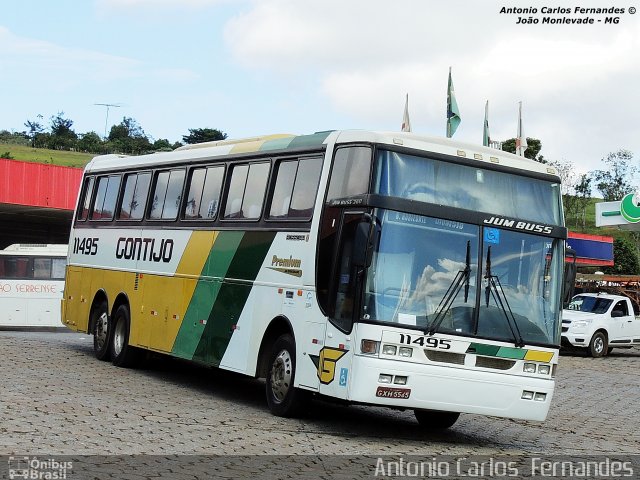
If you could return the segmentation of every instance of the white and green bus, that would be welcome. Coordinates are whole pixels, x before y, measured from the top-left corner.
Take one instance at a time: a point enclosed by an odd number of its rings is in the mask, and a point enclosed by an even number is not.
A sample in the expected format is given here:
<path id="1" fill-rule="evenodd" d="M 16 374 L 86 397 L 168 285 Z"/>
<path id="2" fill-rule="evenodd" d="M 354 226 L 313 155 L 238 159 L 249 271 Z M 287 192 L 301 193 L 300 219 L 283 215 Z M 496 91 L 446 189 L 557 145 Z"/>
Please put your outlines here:
<path id="1" fill-rule="evenodd" d="M 565 239 L 559 178 L 554 168 L 494 149 L 413 134 L 360 131 L 330 131 L 301 136 L 280 135 L 186 146 L 171 152 L 137 156 L 108 155 L 95 158 L 86 167 L 72 229 L 62 313 L 65 326 L 94 335 L 95 357 L 130 367 L 144 349 L 256 377 L 266 377 L 267 406 L 278 416 L 298 414 L 312 395 L 354 403 L 414 409 L 419 422 L 427 427 L 449 427 L 461 412 L 544 421 L 552 400 L 559 345 Z"/>

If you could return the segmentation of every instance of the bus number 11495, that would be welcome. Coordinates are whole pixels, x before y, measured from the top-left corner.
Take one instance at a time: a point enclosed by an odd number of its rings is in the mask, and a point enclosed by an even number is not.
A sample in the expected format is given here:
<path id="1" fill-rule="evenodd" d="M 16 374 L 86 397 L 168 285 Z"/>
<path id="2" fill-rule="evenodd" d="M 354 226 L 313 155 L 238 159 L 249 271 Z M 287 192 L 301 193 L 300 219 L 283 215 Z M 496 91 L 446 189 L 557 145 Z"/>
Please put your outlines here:
<path id="1" fill-rule="evenodd" d="M 447 339 L 441 339 L 436 337 L 422 336 L 417 337 L 405 334 L 400 334 L 400 343 L 405 344 L 414 345 L 418 345 L 422 347 L 438 349 L 443 349 L 447 350 L 451 348 L 451 341 Z"/>

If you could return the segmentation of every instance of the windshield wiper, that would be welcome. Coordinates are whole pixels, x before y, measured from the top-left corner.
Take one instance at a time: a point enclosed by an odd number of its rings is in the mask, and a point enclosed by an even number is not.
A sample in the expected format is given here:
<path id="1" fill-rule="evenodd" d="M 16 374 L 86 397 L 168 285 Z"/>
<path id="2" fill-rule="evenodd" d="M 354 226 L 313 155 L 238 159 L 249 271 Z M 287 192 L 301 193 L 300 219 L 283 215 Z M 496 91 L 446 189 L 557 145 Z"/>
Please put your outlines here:
<path id="1" fill-rule="evenodd" d="M 504 314 L 505 319 L 514 338 L 516 347 L 524 347 L 525 344 L 518 326 L 513 313 L 510 307 L 505 293 L 497 275 L 492 275 L 491 268 L 491 246 L 489 246 L 487 252 L 486 269 L 484 278 L 486 282 L 485 293 L 486 306 L 489 307 L 490 299 L 492 296 L 497 306 L 499 306 Z"/>
<path id="2" fill-rule="evenodd" d="M 459 270 L 441 300 L 436 309 L 436 314 L 433 320 L 427 327 L 424 334 L 432 336 L 437 331 L 444 319 L 451 306 L 461 289 L 464 281 L 464 298 L 465 304 L 468 300 L 471 268 L 470 265 L 470 241 L 467 241 L 466 252 L 466 260 L 464 270 Z"/>

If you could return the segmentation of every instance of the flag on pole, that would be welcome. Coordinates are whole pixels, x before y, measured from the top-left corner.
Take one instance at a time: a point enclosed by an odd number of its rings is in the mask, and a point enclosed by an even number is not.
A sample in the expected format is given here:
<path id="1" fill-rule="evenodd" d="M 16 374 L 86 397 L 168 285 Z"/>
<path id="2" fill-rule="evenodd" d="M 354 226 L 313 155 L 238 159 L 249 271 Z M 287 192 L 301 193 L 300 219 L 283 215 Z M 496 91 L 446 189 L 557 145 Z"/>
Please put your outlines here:
<path id="1" fill-rule="evenodd" d="M 483 131 L 483 145 L 485 146 L 489 146 L 490 144 L 490 136 L 488 118 L 488 101 L 487 99 L 485 106 L 484 128 Z"/>
<path id="2" fill-rule="evenodd" d="M 406 99 L 405 104 L 404 113 L 401 130 L 403 132 L 411 132 L 411 127 L 409 115 L 408 110 L 408 94 L 406 94 Z"/>
<path id="3" fill-rule="evenodd" d="M 522 123 L 522 102 L 519 102 L 519 112 L 517 132 L 516 143 L 516 154 L 524 157 L 524 153 L 528 146 L 526 140 L 523 130 Z"/>
<path id="4" fill-rule="evenodd" d="M 455 95 L 452 79 L 451 70 L 450 66 L 449 71 L 447 95 L 447 120 L 446 137 L 451 138 L 455 132 L 461 121 L 460 113 L 458 107 L 456 100 Z"/>

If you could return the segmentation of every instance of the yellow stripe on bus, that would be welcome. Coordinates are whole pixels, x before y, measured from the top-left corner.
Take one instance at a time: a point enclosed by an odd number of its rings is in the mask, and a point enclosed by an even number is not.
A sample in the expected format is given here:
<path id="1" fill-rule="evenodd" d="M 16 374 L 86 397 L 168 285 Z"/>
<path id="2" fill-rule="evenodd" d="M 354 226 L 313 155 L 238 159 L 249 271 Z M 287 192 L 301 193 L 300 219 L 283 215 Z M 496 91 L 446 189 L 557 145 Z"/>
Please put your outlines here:
<path id="1" fill-rule="evenodd" d="M 175 299 L 167 305 L 164 313 L 167 317 L 160 320 L 163 334 L 151 338 L 151 348 L 167 352 L 171 351 L 183 320 L 197 285 L 198 279 L 208 258 L 218 233 L 213 231 L 194 231 L 191 236 L 176 270 L 176 277 L 165 277 L 161 276 L 153 278 L 153 291 L 157 292 L 157 297 L 165 297 L 155 299 L 157 303 L 164 304 L 167 298 Z"/>
<path id="2" fill-rule="evenodd" d="M 534 350 L 528 350 L 527 354 L 525 355 L 524 360 L 544 362 L 550 362 L 553 357 L 553 352 L 540 351 Z"/>
<path id="3" fill-rule="evenodd" d="M 194 231 L 191 236 L 178 265 L 176 271 L 176 275 L 199 276 L 210 253 L 213 244 L 218 235 L 217 231 Z"/>

